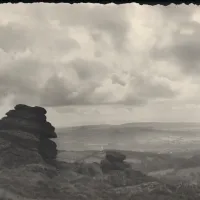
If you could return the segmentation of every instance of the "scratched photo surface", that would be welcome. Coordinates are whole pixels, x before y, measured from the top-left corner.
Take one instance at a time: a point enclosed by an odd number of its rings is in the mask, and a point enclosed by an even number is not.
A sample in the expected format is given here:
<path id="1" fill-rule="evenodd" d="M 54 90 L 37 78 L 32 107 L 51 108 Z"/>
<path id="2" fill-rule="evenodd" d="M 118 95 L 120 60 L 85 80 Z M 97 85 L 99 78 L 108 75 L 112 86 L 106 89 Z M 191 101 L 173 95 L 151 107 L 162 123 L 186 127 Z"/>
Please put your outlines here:
<path id="1" fill-rule="evenodd" d="M 117 5 L 113 4 L 57 4 L 43 3 L 27 4 L 0 4 L 0 119 L 0 192 L 4 198 L 29 200 L 38 199 L 61 200 L 65 199 L 76 200 L 140 200 L 162 200 L 167 199 L 176 200 L 180 197 L 185 200 L 192 197 L 193 200 L 199 199 L 200 189 L 200 34 L 200 7 L 195 5 L 174 5 L 164 6 L 160 5 L 152 6 L 133 3 Z"/>

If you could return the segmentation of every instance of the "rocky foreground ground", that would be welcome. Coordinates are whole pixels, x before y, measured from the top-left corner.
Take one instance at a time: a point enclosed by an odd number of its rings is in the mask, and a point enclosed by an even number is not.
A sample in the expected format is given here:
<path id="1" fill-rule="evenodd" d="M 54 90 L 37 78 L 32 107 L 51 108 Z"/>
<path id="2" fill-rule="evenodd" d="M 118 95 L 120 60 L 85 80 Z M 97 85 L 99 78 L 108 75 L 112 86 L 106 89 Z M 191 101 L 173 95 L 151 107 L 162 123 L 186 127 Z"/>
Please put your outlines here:
<path id="1" fill-rule="evenodd" d="M 177 188 L 133 169 L 126 161 L 126 156 L 117 151 L 106 151 L 104 158 L 100 163 L 85 163 L 81 161 L 70 163 L 58 161 L 56 159 L 57 152 L 56 145 L 51 139 L 57 137 L 55 129 L 50 123 L 46 121 L 46 110 L 41 107 L 32 107 L 20 104 L 16 105 L 14 109 L 6 113 L 6 116 L 0 120 L 0 195 L 1 199 L 6 199 L 19 200 L 25 199 L 30 200 L 37 199 L 41 200 L 45 199 L 54 200 L 133 200 L 146 199 L 151 200 L 162 199 L 200 199 L 198 192 L 198 188 L 191 190 Z"/>

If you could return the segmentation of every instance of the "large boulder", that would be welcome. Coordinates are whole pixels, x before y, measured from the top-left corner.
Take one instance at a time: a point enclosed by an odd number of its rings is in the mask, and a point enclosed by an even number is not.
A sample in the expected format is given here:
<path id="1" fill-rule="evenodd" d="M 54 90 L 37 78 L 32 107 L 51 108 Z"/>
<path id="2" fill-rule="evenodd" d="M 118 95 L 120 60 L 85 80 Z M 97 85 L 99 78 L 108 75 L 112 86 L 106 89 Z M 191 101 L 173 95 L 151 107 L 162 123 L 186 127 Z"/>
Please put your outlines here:
<path id="1" fill-rule="evenodd" d="M 38 134 L 42 137 L 49 138 L 56 138 L 57 136 L 55 132 L 54 133 L 55 128 L 48 122 L 44 122 L 44 123 L 26 119 L 14 117 L 9 117 L 3 117 L 1 121 L 0 122 L 0 129 L 7 129 L 9 130 L 14 129 L 14 130 L 18 129 L 29 132 L 34 134 Z"/>
<path id="2" fill-rule="evenodd" d="M 105 156 L 108 161 L 113 162 L 123 162 L 126 158 L 127 157 L 123 154 L 117 151 L 109 150 L 110 151 L 106 151 L 106 156 Z"/>
<path id="3" fill-rule="evenodd" d="M 106 159 L 102 159 L 104 160 L 101 160 L 100 164 L 102 171 L 106 173 L 111 171 L 114 170 L 124 170 L 131 167 L 130 166 L 130 165 L 125 162 L 112 162 Z"/>
<path id="4" fill-rule="evenodd" d="M 130 165 L 123 161 L 126 159 L 126 156 L 121 153 L 116 151 L 113 151 L 109 150 L 111 151 L 106 151 L 105 159 L 101 160 L 100 166 L 101 166 L 103 172 L 105 173 L 109 172 L 113 170 L 125 170 L 126 168 L 130 168 Z"/>
<path id="5" fill-rule="evenodd" d="M 44 122 L 42 123 L 46 122 L 46 116 L 44 115 L 38 115 L 34 113 L 30 112 L 26 110 L 17 110 L 19 111 L 13 110 L 8 111 L 6 114 L 8 117 L 16 118 L 20 118 L 34 121 L 39 122 Z"/>
<path id="6" fill-rule="evenodd" d="M 33 107 L 23 104 L 19 104 L 14 107 L 16 109 L 14 110 L 20 111 L 18 110 L 30 111 L 36 114 L 41 115 L 45 115 L 47 113 L 46 109 L 43 108 L 38 106 Z"/>

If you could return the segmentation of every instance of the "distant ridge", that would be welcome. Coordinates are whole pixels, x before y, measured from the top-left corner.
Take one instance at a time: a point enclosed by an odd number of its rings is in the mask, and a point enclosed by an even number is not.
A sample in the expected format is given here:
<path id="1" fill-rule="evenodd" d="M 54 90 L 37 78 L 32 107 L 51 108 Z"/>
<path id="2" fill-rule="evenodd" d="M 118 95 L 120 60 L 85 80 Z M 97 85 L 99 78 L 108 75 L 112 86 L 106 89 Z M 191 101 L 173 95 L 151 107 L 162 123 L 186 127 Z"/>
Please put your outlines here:
<path id="1" fill-rule="evenodd" d="M 56 130 L 60 131 L 64 130 L 68 129 L 66 130 L 84 129 L 102 128 L 115 127 L 121 127 L 119 126 L 126 127 L 140 127 L 138 126 L 147 127 L 153 127 L 155 125 L 187 125 L 199 125 L 200 127 L 200 122 L 129 122 L 131 123 L 114 124 L 103 124 L 87 125 L 70 126 L 62 127 L 57 127 Z"/>

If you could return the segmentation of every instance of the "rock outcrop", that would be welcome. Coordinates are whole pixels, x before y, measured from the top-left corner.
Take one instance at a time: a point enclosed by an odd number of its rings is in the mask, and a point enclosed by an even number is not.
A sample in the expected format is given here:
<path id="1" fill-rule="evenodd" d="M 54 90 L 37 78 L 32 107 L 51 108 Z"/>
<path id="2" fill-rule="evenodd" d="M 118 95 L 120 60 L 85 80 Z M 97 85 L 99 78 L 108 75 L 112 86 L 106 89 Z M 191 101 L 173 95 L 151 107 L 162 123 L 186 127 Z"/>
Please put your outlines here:
<path id="1" fill-rule="evenodd" d="M 55 128 L 48 122 L 46 120 L 46 110 L 41 107 L 32 107 L 21 104 L 16 105 L 14 110 L 11 110 L 6 113 L 7 116 L 2 118 L 0 121 L 0 167 L 15 167 L 19 165 L 34 163 L 40 163 L 44 161 L 48 162 L 52 162 L 56 157 L 57 152 L 56 145 L 50 138 L 56 138 Z"/>
<path id="2" fill-rule="evenodd" d="M 116 151 L 113 151 L 109 150 L 111 151 L 106 151 L 106 153 L 105 158 L 101 161 L 101 165 L 102 171 L 106 173 L 107 172 L 109 172 L 113 170 L 125 170 L 125 169 L 130 167 L 131 166 L 127 163 L 123 161 L 126 159 L 126 156 L 122 154 L 121 153 Z"/>

